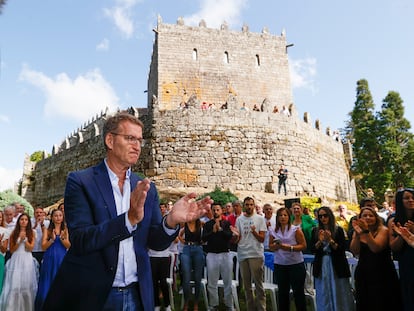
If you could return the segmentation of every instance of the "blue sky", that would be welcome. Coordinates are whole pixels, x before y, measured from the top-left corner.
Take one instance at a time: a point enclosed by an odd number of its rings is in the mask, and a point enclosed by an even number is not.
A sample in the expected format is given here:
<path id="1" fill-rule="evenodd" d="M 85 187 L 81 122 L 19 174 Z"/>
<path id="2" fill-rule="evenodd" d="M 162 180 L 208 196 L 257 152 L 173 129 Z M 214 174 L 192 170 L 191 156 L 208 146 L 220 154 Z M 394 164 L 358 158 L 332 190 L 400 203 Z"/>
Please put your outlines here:
<path id="1" fill-rule="evenodd" d="M 285 29 L 288 42 L 295 45 L 289 49 L 294 102 L 301 117 L 305 111 L 310 113 L 312 120 L 319 119 L 323 127 L 342 128 L 354 104 L 356 83 L 361 78 L 367 79 L 378 110 L 389 90 L 398 91 L 404 102 L 406 116 L 414 126 L 413 54 L 414 4 L 413 0 L 350 0 L 346 1 L 306 0 L 151 0 L 50 0 L 38 1 L 8 0 L 0 17 L 0 127 L 2 142 L 0 157 L 0 191 L 11 187 L 21 176 L 25 155 L 41 149 L 51 153 L 54 144 L 59 145 L 68 135 L 106 107 L 145 107 L 147 80 L 154 36 L 153 30 L 159 13 L 164 23 L 174 23 L 181 15 L 187 25 L 197 25 L 203 17 L 208 27 L 217 28 L 226 20 L 231 30 L 240 30 L 245 22 L 252 32 L 260 32 L 266 26 L 273 35 L 279 35 Z"/>

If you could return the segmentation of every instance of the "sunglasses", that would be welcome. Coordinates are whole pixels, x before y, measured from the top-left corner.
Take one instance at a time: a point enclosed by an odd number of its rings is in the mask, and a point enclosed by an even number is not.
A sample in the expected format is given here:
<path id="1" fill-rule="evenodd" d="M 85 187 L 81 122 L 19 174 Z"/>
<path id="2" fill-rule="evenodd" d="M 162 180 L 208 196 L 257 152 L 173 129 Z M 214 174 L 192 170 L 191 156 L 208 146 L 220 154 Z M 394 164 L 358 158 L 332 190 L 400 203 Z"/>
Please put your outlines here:
<path id="1" fill-rule="evenodd" d="M 327 218 L 330 217 L 326 214 L 319 214 L 318 217 L 319 219 L 323 218 Z"/>

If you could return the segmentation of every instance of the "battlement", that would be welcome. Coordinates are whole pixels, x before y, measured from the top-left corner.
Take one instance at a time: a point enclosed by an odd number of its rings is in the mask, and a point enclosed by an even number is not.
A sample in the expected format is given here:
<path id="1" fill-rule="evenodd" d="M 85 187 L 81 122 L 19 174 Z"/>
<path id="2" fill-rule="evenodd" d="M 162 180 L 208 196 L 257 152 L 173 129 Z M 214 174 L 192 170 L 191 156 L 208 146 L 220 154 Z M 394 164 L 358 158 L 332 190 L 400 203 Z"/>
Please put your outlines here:
<path id="1" fill-rule="evenodd" d="M 277 172 L 281 163 L 289 168 L 288 191 L 291 196 L 307 195 L 356 202 L 355 186 L 349 175 L 350 148 L 348 144 L 343 144 L 329 128 L 324 129 L 318 119 L 313 123 L 307 111 L 300 120 L 292 98 L 285 34 L 274 36 L 265 31 L 259 34 L 249 32 L 246 24 L 240 32 L 230 31 L 224 23 L 220 29 L 210 29 L 202 21 L 198 27 L 185 26 L 181 19 L 174 25 L 165 24 L 158 18 L 148 80 L 148 108 L 130 110 L 144 122 L 144 138 L 148 143 L 142 148 L 140 160 L 133 169 L 148 176 L 160 187 L 196 187 L 211 190 L 218 186 L 224 189 L 258 192 L 277 192 Z M 34 204 L 51 204 L 62 197 L 68 172 L 96 164 L 106 155 L 102 142 L 102 126 L 109 112 L 104 111 L 67 136 L 61 144 L 53 147 L 52 156 L 40 161 L 27 175 L 24 191 Z M 288 113 L 281 113 L 284 106 Z"/>

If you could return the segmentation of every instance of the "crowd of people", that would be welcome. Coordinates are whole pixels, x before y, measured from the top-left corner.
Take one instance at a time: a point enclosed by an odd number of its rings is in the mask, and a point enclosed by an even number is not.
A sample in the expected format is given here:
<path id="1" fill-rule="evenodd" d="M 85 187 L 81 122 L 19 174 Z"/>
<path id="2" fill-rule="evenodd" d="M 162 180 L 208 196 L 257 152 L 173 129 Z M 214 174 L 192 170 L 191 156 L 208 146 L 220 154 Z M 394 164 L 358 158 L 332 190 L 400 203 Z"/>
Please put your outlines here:
<path id="1" fill-rule="evenodd" d="M 314 210 L 314 217 L 298 203 L 275 210 L 270 203 L 261 206 L 251 197 L 221 205 L 207 196 L 197 200 L 197 194 L 189 193 L 173 203 L 161 204 L 154 183 L 133 173 L 130 168 L 137 163 L 141 149 L 143 125 L 138 118 L 125 112 L 120 112 L 106 119 L 103 129 L 103 142 L 107 154 L 99 164 L 67 175 L 64 204 L 47 217 L 41 208 L 37 207 L 32 220 L 20 204 L 8 206 L 0 214 L 0 274 L 1 278 L 0 310 L 75 310 L 79 311 L 100 310 L 161 310 L 161 303 L 166 311 L 173 307 L 167 292 L 166 279 L 172 274 L 169 269 L 173 260 L 178 275 L 172 278 L 174 287 L 181 285 L 183 293 L 183 310 L 198 310 L 203 276 L 207 275 L 208 310 L 217 310 L 220 304 L 218 292 L 219 281 L 223 281 L 224 295 L 223 303 L 227 310 L 233 310 L 232 276 L 237 278 L 244 291 L 247 310 L 266 310 L 265 281 L 265 251 L 272 254 L 273 282 L 278 285 L 278 302 L 280 310 L 290 310 L 290 289 L 297 310 L 307 310 L 305 287 L 308 272 L 305 265 L 305 255 L 312 258 L 312 272 L 317 310 L 414 310 L 414 189 L 400 188 L 395 195 L 395 201 L 379 210 L 372 196 L 361 200 L 359 213 L 352 218 L 344 206 L 340 206 L 336 220 L 332 208 L 324 206 Z M 356 262 L 356 269 L 350 268 L 349 256 Z M 350 282 L 353 270 L 355 283 Z M 240 266 L 240 276 L 235 269 Z M 400 268 L 397 273 L 395 260 Z"/>
<path id="2" fill-rule="evenodd" d="M 188 232 L 188 224 L 184 224 L 181 232 L 183 236 L 189 236 L 188 240 L 180 239 L 186 249 L 188 245 L 199 248 L 196 255 L 198 266 L 185 264 L 188 268 L 182 268 L 178 261 L 177 268 L 183 278 L 188 273 L 187 269 L 206 269 L 207 283 L 209 299 L 209 310 L 218 310 L 219 298 L 217 291 L 217 282 L 220 276 L 224 284 L 223 304 L 227 310 L 234 310 L 231 292 L 231 279 L 234 272 L 231 252 L 236 250 L 240 268 L 240 286 L 243 286 L 246 302 L 246 310 L 266 310 L 266 302 L 264 285 L 264 252 L 272 252 L 274 263 L 274 281 L 278 286 L 278 310 L 290 310 L 292 292 L 296 310 L 306 310 L 310 305 L 305 302 L 305 280 L 307 276 L 304 254 L 312 258 L 312 275 L 316 310 L 413 310 L 413 289 L 414 265 L 414 189 L 404 189 L 397 192 L 395 204 L 384 204 L 379 209 L 372 197 L 363 198 L 359 204 L 360 210 L 354 217 L 345 204 L 340 204 L 335 208 L 323 206 L 315 211 L 315 218 L 303 213 L 303 208 L 299 202 L 293 202 L 290 208 L 282 207 L 276 210 L 269 204 L 264 204 L 262 208 L 250 197 L 245 198 L 243 202 L 237 201 L 223 205 L 213 204 L 211 218 L 199 223 L 201 234 L 197 235 L 197 241 L 193 243 L 193 234 Z M 194 297 L 194 310 L 198 310 L 200 295 L 197 291 Z M 189 310 L 189 295 L 186 289 L 184 310 Z M 198 278 L 193 278 L 199 288 L 201 272 L 197 272 Z M 181 253 L 179 257 L 184 259 L 185 254 Z M 380 216 L 381 210 L 387 217 Z"/>
<path id="3" fill-rule="evenodd" d="M 0 310 L 34 310 L 39 311 L 43 310 L 43 302 L 56 273 L 65 254 L 70 245 L 69 235 L 65 222 L 62 204 L 47 217 L 42 207 L 36 207 L 32 219 L 25 211 L 23 205 L 17 203 L 13 203 L 0 212 L 0 293 Z"/>

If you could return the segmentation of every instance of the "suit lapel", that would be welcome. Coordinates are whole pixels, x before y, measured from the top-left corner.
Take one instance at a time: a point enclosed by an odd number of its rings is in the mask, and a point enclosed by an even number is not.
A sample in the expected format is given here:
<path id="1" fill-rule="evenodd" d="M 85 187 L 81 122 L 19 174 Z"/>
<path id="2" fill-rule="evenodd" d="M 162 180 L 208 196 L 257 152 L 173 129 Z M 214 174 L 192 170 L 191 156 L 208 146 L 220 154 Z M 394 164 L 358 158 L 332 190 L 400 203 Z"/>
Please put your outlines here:
<path id="1" fill-rule="evenodd" d="M 116 209 L 115 200 L 113 195 L 113 191 L 108 172 L 103 160 L 99 165 L 95 167 L 95 173 L 94 175 L 95 181 L 100 191 L 105 202 L 105 206 L 110 214 L 111 218 L 117 217 L 117 213 Z"/>

